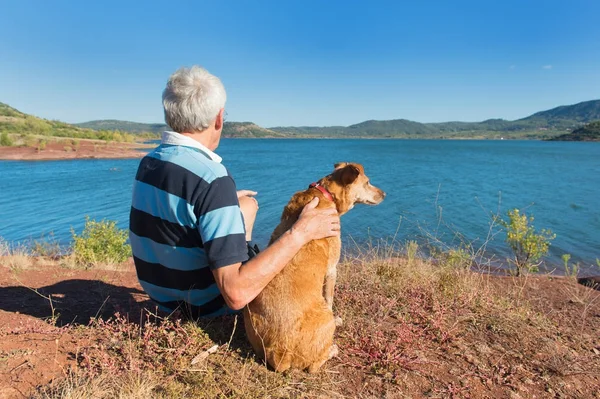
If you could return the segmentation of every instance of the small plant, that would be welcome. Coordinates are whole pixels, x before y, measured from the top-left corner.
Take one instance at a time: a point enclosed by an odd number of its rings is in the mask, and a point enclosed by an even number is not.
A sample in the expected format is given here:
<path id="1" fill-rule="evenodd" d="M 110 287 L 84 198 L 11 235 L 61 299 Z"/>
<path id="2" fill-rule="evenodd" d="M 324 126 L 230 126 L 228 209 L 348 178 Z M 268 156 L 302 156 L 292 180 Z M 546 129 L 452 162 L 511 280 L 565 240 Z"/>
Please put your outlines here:
<path id="1" fill-rule="evenodd" d="M 578 273 L 580 268 L 579 263 L 569 265 L 569 262 L 571 258 L 571 254 L 564 254 L 560 257 L 563 261 L 565 272 L 565 276 L 573 278 L 577 278 Z"/>
<path id="2" fill-rule="evenodd" d="M 0 146 L 13 146 L 14 144 L 14 143 L 11 138 L 10 138 L 6 132 L 3 132 L 0 136 Z"/>
<path id="3" fill-rule="evenodd" d="M 38 141 L 37 148 L 36 148 L 38 152 L 39 152 L 45 149 L 47 144 L 47 141 L 43 139 L 42 139 Z"/>
<path id="4" fill-rule="evenodd" d="M 115 221 L 102 220 L 98 221 L 86 217 L 86 221 L 83 232 L 78 236 L 71 228 L 71 233 L 74 241 L 72 251 L 74 258 L 76 264 L 86 267 L 90 267 L 98 264 L 107 263 L 120 263 L 126 260 L 131 254 L 131 247 L 126 243 L 128 234 L 126 230 L 119 229 L 116 225 Z"/>
<path id="5" fill-rule="evenodd" d="M 465 248 L 461 248 L 455 249 L 450 249 L 445 255 L 445 264 L 453 268 L 462 269 L 467 269 L 471 266 L 473 262 L 472 257 L 469 251 Z"/>
<path id="6" fill-rule="evenodd" d="M 48 257 L 54 259 L 58 259 L 62 254 L 61 246 L 57 239 L 55 238 L 52 232 L 45 236 L 41 236 L 39 240 L 33 240 L 31 247 L 31 254 L 34 256 Z"/>
<path id="7" fill-rule="evenodd" d="M 413 263 L 416 258 L 419 246 L 417 242 L 412 240 L 408 240 L 406 244 L 406 248 L 407 258 L 409 265 L 413 264 Z"/>
<path id="8" fill-rule="evenodd" d="M 72 147 L 70 146 L 65 146 L 63 147 L 65 152 L 70 152 L 72 151 Z"/>
<path id="9" fill-rule="evenodd" d="M 508 222 L 498 217 L 496 219 L 499 225 L 505 228 L 507 236 L 506 241 L 513 253 L 513 259 L 508 260 L 516 266 L 515 275 L 519 276 L 526 272 L 535 272 L 539 271 L 540 260 L 547 254 L 551 241 L 557 236 L 549 230 L 543 228 L 538 234 L 532 224 L 534 220 L 533 216 L 528 217 L 517 209 L 512 209 L 507 212 L 508 218 Z"/>

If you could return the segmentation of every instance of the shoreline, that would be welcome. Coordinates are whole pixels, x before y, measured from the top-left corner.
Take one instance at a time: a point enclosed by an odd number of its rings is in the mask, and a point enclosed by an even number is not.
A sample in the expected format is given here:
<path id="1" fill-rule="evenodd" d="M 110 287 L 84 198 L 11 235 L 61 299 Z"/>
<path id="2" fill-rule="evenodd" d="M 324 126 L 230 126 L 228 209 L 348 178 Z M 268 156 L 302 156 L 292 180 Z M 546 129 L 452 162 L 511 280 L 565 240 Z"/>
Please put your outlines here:
<path id="1" fill-rule="evenodd" d="M 74 145 L 68 141 L 62 140 L 48 141 L 43 148 L 39 148 L 26 146 L 0 147 L 0 160 L 7 161 L 49 161 L 64 160 L 87 159 L 134 159 L 143 157 L 149 149 L 155 146 L 141 143 L 124 143 L 81 140 Z"/>

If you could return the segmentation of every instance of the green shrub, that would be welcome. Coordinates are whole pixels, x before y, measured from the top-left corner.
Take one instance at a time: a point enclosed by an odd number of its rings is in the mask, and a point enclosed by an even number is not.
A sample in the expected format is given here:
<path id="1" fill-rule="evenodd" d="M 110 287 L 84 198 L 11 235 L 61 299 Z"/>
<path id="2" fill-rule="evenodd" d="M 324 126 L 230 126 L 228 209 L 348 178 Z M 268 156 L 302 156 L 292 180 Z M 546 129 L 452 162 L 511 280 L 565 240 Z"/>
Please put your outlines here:
<path id="1" fill-rule="evenodd" d="M 571 254 L 563 254 L 561 257 L 564 266 L 565 272 L 565 276 L 570 277 L 576 279 L 578 275 L 580 268 L 580 267 L 579 263 L 574 264 L 570 265 L 569 262 L 571 258 Z"/>
<path id="2" fill-rule="evenodd" d="M 13 146 L 14 144 L 14 143 L 11 138 L 10 138 L 6 132 L 3 132 L 0 136 L 0 146 Z"/>
<path id="3" fill-rule="evenodd" d="M 37 146 L 37 151 L 39 152 L 45 149 L 47 144 L 47 141 L 44 139 L 40 139 Z"/>
<path id="4" fill-rule="evenodd" d="M 540 260 L 547 254 L 551 242 L 556 236 L 550 230 L 542 229 L 538 234 L 532 224 L 534 217 L 528 217 L 517 209 L 512 209 L 507 212 L 508 218 L 508 222 L 498 217 L 496 219 L 500 226 L 505 227 L 507 236 L 506 241 L 513 253 L 513 259 L 509 260 L 516 268 L 515 272 L 516 276 L 522 275 L 524 271 L 531 272 L 535 272 L 539 271 Z"/>
<path id="5" fill-rule="evenodd" d="M 131 254 L 131 248 L 127 242 L 128 231 L 117 228 L 115 221 L 102 220 L 98 221 L 86 217 L 86 221 L 83 232 L 78 237 L 72 228 L 71 232 L 73 240 L 72 252 L 74 257 L 75 263 L 80 266 L 89 267 L 99 264 L 105 264 L 120 263 L 126 260 Z"/>

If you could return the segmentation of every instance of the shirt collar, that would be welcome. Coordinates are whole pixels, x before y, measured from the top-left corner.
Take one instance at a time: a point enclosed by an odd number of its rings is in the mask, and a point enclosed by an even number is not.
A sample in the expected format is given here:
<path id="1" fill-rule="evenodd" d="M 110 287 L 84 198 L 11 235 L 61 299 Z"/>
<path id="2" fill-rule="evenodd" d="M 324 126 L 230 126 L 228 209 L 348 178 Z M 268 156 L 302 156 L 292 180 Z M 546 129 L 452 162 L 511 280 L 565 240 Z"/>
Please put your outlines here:
<path id="1" fill-rule="evenodd" d="M 199 142 L 191 138 L 176 132 L 168 131 L 164 131 L 162 137 L 161 144 L 174 145 L 185 146 L 194 148 L 199 150 L 208 156 L 208 158 L 217 163 L 221 163 L 222 158 Z"/>

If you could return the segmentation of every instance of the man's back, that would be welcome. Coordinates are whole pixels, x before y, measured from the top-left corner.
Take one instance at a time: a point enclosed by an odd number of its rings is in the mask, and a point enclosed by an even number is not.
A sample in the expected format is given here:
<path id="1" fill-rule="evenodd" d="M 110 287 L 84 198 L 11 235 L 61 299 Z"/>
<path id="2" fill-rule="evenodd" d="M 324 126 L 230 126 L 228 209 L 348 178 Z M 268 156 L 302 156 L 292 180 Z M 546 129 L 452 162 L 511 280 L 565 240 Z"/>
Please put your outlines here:
<path id="1" fill-rule="evenodd" d="M 248 260 L 243 220 L 240 210 L 234 182 L 216 154 L 176 133 L 165 132 L 162 144 L 142 159 L 134 182 L 132 206 L 130 217 L 130 238 L 136 268 L 141 285 L 153 300 L 169 311 L 180 307 L 194 317 L 211 314 L 223 314 L 228 310 L 213 277 L 212 270 L 220 267 Z"/>

